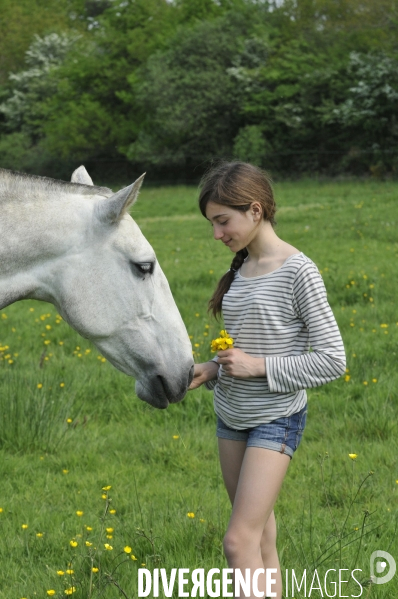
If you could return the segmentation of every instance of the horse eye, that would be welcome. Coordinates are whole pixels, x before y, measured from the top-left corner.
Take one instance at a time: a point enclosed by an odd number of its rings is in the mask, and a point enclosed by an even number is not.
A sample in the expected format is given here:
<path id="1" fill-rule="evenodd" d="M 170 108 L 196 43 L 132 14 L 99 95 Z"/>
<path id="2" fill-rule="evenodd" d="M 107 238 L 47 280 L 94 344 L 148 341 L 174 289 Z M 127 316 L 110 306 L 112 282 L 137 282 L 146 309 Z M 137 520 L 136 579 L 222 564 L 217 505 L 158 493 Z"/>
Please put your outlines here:
<path id="1" fill-rule="evenodd" d="M 145 263 L 134 263 L 135 267 L 139 270 L 140 273 L 145 274 L 151 274 L 153 273 L 154 265 L 152 262 L 149 262 Z"/>

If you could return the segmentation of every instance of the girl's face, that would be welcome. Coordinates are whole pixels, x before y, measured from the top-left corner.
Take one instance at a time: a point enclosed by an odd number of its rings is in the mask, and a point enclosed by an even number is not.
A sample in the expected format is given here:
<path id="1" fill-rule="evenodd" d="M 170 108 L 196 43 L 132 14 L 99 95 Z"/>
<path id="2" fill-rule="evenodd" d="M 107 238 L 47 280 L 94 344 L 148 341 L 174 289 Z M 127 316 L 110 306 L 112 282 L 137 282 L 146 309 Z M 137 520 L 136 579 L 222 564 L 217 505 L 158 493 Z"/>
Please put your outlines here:
<path id="1" fill-rule="evenodd" d="M 249 245 L 256 235 L 259 223 L 262 219 L 261 205 L 254 201 L 247 212 L 243 212 L 224 205 L 209 201 L 206 207 L 206 217 L 211 223 L 213 227 L 213 235 L 215 240 L 220 240 L 235 253 Z"/>

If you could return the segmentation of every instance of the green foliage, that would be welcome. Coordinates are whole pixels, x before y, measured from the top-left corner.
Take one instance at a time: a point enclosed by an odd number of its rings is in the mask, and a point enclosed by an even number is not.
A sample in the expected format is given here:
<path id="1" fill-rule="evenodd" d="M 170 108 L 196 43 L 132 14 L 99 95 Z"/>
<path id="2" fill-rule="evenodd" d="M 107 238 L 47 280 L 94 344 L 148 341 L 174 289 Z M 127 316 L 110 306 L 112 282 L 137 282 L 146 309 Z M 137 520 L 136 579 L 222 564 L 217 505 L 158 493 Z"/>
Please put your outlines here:
<path id="1" fill-rule="evenodd" d="M 397 45 L 398 13 L 392 0 L 324 0 L 287 0 L 282 3 L 242 0 L 59 0 L 59 11 L 55 17 L 55 0 L 50 1 L 45 12 L 39 0 L 32 2 L 33 24 L 28 35 L 26 21 L 27 0 L 11 4 L 9 0 L 3 0 L 12 24 L 19 18 L 15 42 L 5 48 L 3 77 L 14 65 L 22 69 L 22 52 L 31 44 L 36 31 L 42 40 L 52 40 L 62 55 L 50 57 L 48 46 L 45 64 L 39 54 L 31 55 L 28 67 L 12 74 L 0 91 L 2 164 L 49 174 L 69 161 L 124 162 L 137 169 L 148 168 L 153 178 L 198 178 L 210 159 L 237 156 L 261 165 L 276 174 L 323 173 L 329 175 L 348 173 L 381 176 L 398 174 L 398 126 L 396 120 L 398 90 Z M 23 134 L 13 153 L 13 134 Z M 26 157 L 24 148 L 30 138 L 31 156 Z M 14 49 L 15 61 L 11 60 L 9 47 Z"/>

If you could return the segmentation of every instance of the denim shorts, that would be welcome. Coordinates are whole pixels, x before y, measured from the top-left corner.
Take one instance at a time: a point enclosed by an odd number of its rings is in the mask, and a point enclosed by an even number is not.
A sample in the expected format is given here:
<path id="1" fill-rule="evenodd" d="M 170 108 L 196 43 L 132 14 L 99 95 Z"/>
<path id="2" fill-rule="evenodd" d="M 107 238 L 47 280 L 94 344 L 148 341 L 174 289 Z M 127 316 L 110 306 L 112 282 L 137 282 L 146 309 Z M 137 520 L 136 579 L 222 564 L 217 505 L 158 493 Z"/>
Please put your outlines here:
<path id="1" fill-rule="evenodd" d="M 292 458 L 294 451 L 298 448 L 305 426 L 307 414 L 307 404 L 302 410 L 288 417 L 282 417 L 268 423 L 259 425 L 248 429 L 238 430 L 229 427 L 218 417 L 216 437 L 238 441 L 243 441 L 247 443 L 247 447 L 258 447 L 272 450 L 287 454 Z"/>

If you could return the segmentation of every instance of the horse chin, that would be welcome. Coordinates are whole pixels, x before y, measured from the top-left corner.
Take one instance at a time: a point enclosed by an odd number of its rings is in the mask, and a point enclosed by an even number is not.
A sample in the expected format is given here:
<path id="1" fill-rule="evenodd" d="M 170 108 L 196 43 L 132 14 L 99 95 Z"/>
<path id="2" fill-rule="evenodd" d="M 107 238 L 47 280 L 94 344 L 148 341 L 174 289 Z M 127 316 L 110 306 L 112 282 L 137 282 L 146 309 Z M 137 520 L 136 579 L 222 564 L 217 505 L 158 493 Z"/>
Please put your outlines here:
<path id="1" fill-rule="evenodd" d="M 146 402 L 155 408 L 160 409 L 166 409 L 169 405 L 169 400 L 159 387 L 153 390 L 149 388 L 140 381 L 136 381 L 135 390 L 137 395 L 141 400 Z"/>

